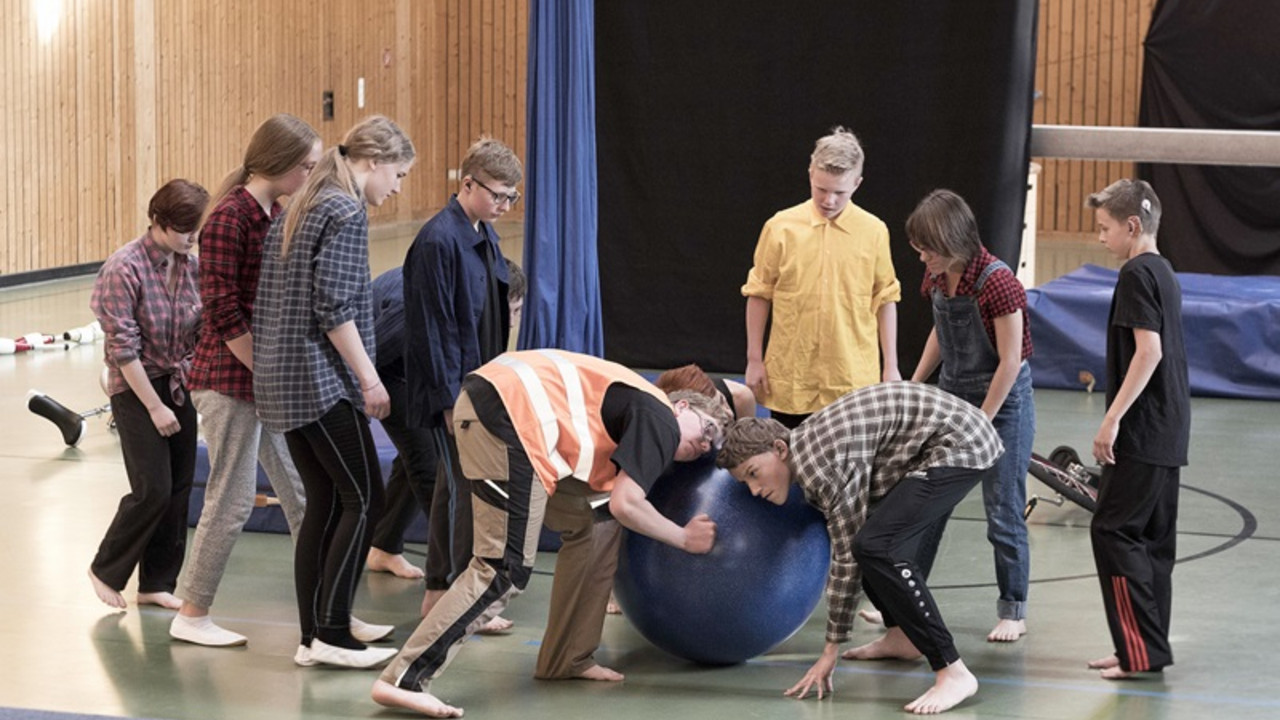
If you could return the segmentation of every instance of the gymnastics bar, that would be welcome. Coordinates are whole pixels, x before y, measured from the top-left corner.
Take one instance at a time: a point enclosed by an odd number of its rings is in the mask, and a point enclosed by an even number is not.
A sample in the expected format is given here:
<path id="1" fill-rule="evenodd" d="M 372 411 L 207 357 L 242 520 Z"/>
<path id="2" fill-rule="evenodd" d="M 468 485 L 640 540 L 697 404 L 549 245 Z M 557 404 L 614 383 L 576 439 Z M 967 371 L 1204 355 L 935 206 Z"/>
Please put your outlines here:
<path id="1" fill-rule="evenodd" d="M 1074 126 L 1033 124 L 1031 138 L 1031 156 L 1038 157 L 1207 165 L 1280 166 L 1280 132 L 1262 131 Z"/>

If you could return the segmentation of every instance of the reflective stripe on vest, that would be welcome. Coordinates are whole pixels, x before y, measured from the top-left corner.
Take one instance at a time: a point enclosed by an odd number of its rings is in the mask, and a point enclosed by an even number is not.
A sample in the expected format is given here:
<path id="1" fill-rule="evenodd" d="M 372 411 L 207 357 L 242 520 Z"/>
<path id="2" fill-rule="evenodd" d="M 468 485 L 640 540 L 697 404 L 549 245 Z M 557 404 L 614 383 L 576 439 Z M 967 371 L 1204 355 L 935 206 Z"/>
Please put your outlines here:
<path id="1" fill-rule="evenodd" d="M 539 478 L 550 494 L 554 492 L 556 482 L 570 476 L 589 483 L 597 491 L 610 491 L 617 469 L 610 459 L 617 446 L 604 427 L 600 413 L 606 392 L 612 384 L 621 383 L 651 395 L 670 407 L 666 395 L 634 372 L 618 364 L 590 356 L 558 350 L 532 350 L 504 354 L 474 372 L 491 383 L 500 397 Z"/>
<path id="2" fill-rule="evenodd" d="M 548 459 L 557 471 L 557 480 L 571 475 L 583 479 L 590 478 L 593 465 L 594 443 L 589 426 L 581 377 L 576 366 L 549 350 L 535 351 L 551 360 L 563 381 L 571 420 L 579 442 L 578 463 L 571 469 L 558 448 L 560 437 L 558 417 L 544 386 L 532 366 L 513 355 L 498 356 L 494 362 L 513 369 L 527 393 L 542 431 Z"/>

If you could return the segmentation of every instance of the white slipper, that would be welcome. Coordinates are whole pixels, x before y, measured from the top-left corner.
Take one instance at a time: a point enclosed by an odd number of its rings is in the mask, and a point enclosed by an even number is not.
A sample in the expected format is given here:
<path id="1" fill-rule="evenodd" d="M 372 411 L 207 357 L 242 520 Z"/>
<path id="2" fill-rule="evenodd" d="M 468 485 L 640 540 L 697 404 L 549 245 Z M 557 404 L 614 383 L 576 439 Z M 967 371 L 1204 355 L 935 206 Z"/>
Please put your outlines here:
<path id="1" fill-rule="evenodd" d="M 384 663 L 390 660 L 397 655 L 398 650 L 393 648 L 366 648 L 362 650 L 354 650 L 330 645 L 319 640 L 313 640 L 310 650 L 310 660 L 319 663 L 354 668 L 371 668 Z"/>
<path id="2" fill-rule="evenodd" d="M 355 639 L 363 643 L 369 643 L 379 641 L 387 638 L 392 635 L 395 629 L 395 625 L 379 625 L 367 623 L 351 615 L 350 620 L 350 632 Z"/>
<path id="3" fill-rule="evenodd" d="M 240 634 L 222 628 L 213 622 L 210 617 L 192 618 L 180 614 L 174 616 L 169 629 L 169 633 L 172 638 L 198 645 L 210 647 L 226 647 L 243 645 L 247 644 L 247 638 Z"/>

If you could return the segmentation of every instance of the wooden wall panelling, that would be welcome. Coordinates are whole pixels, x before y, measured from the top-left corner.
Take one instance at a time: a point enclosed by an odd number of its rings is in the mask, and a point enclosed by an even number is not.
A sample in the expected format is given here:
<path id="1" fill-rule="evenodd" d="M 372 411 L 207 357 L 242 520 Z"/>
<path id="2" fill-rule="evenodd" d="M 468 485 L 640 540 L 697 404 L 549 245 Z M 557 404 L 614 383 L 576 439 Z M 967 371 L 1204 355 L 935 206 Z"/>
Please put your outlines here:
<path id="1" fill-rule="evenodd" d="M 527 79 L 527 0 L 334 0 L 319 7 L 304 0 L 169 2 L 161 0 L 63 0 L 61 24 L 48 43 L 39 42 L 31 0 L 2 0 L 0 8 L 10 20 L 0 43 L 5 82 L 0 90 L 0 132 L 13 140 L 0 149 L 5 173 L 0 189 L 0 273 L 15 273 L 99 261 L 144 229 L 146 203 L 162 181 L 184 176 L 215 191 L 226 174 L 238 164 L 253 129 L 270 114 L 290 111 L 312 124 L 330 146 L 360 117 L 377 111 L 393 117 L 413 138 L 420 158 L 402 193 L 373 215 L 378 220 L 425 218 L 442 207 L 457 184 L 447 178 L 470 142 L 483 133 L 498 137 L 525 157 L 525 86 Z M 322 121 L 322 91 L 335 91 L 335 120 Z M 366 78 L 366 108 L 356 108 L 356 80 Z"/>
<path id="2" fill-rule="evenodd" d="M 1101 126 L 1136 126 L 1141 84 L 1141 50 L 1155 0 L 1041 0 L 1036 87 L 1042 94 L 1034 115 L 1036 123 Z M 1134 163 L 1068 160 L 1044 158 L 1038 201 L 1038 228 L 1041 233 L 1092 234 L 1093 214 L 1084 207 L 1085 196 L 1118 178 L 1133 176 Z"/>

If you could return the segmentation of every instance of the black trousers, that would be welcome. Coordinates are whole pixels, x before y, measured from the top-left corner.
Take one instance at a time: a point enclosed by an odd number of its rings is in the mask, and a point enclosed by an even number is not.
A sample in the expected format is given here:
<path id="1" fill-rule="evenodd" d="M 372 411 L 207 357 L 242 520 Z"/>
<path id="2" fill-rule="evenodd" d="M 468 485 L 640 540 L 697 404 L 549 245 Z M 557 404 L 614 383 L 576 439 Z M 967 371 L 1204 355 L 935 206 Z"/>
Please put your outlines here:
<path id="1" fill-rule="evenodd" d="M 776 420 L 788 429 L 795 429 L 813 414 L 812 413 L 792 414 L 770 410 L 770 417 Z"/>
<path id="2" fill-rule="evenodd" d="M 1151 465 L 1119 457 L 1115 465 L 1103 466 L 1096 512 L 1091 523 L 1091 539 L 1109 627 L 1121 669 L 1132 672 L 1155 671 L 1173 663 L 1169 634 L 1172 594 L 1172 572 L 1176 556 L 1176 526 L 1180 480 L 1180 468 Z"/>
<path id="3" fill-rule="evenodd" d="M 367 557 L 372 527 L 382 512 L 384 497 L 379 463 L 367 417 L 344 399 L 318 420 L 284 435 L 306 491 L 306 511 L 295 544 L 295 581 L 303 644 L 308 646 L 313 638 L 341 647 L 364 648 L 350 635 L 350 615 L 355 590 Z"/>
<path id="4" fill-rule="evenodd" d="M 404 380 L 383 380 L 390 397 L 391 405 L 390 415 L 381 421 L 383 428 L 397 450 L 397 456 L 393 462 L 386 486 L 386 506 L 382 517 L 375 527 L 371 546 L 391 554 L 401 554 L 404 550 L 404 535 L 419 511 L 430 519 L 437 471 L 437 459 L 432 434 L 427 430 L 407 425 L 407 388 Z"/>
<path id="5" fill-rule="evenodd" d="M 174 403 L 169 386 L 170 375 L 152 379 L 152 384 L 164 405 L 173 411 L 180 425 L 180 431 L 170 437 L 161 437 L 150 418 L 150 414 L 134 392 L 127 390 L 110 398 L 131 491 L 124 496 L 91 564 L 92 571 L 103 582 L 117 591 L 123 590 L 136 566 L 139 573 L 139 592 L 173 592 L 183 563 L 187 533 L 187 513 L 195 466 L 197 439 L 197 414 L 188 396 L 181 406 Z"/>
<path id="6" fill-rule="evenodd" d="M 472 510 L 471 486 L 462 473 L 455 437 L 442 426 L 431 430 L 437 456 L 437 472 L 428 524 L 428 543 L 425 572 L 425 582 L 427 590 L 446 590 L 469 565 L 472 556 L 474 533 Z"/>
<path id="7" fill-rule="evenodd" d="M 853 554 L 862 573 L 863 588 L 871 602 L 882 611 L 886 626 L 899 626 L 915 646 L 925 655 L 935 672 L 960 659 L 958 651 L 927 586 L 926 575 L 917 562 L 921 542 L 930 528 L 944 518 L 991 469 L 983 470 L 949 467 L 929 469 L 924 476 L 908 476 L 900 482 L 873 508 L 866 523 L 854 539 Z"/>

